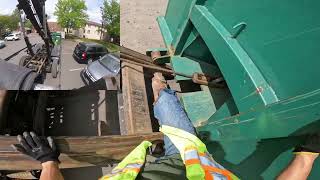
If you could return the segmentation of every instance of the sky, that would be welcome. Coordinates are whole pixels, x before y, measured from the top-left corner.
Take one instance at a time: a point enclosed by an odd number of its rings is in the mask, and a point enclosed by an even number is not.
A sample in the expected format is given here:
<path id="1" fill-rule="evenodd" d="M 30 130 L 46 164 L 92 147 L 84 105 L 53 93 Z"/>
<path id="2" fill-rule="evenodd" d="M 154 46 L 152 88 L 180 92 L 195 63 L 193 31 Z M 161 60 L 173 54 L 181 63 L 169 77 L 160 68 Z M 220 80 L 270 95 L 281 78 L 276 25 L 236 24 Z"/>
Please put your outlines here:
<path id="1" fill-rule="evenodd" d="M 89 16 L 90 21 L 99 22 L 97 23 L 101 22 L 101 15 L 100 8 L 103 4 L 103 0 L 84 0 L 86 1 L 87 9 L 88 7 L 87 13 Z M 0 8 L 0 14 L 11 14 L 14 9 L 15 9 L 18 2 L 17 0 L 0 0 L 1 3 Z M 49 21 L 56 21 L 57 18 L 53 15 L 55 8 L 55 4 L 59 1 L 57 0 L 46 0 L 46 11 L 50 18 Z"/>

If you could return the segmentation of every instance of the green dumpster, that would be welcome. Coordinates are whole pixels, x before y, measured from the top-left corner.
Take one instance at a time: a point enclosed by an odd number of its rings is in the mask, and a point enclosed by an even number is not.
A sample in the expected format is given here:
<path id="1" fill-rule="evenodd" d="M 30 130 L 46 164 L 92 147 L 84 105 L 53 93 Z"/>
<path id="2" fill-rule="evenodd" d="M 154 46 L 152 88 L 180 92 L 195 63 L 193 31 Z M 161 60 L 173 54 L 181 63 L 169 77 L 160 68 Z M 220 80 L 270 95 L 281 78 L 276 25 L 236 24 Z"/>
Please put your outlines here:
<path id="1" fill-rule="evenodd" d="M 317 78 L 319 73 L 320 62 L 318 58 L 320 35 L 320 25 L 319 16 L 320 1 L 312 0 L 300 1 L 284 0 L 280 1 L 272 0 L 264 1 L 242 0 L 169 0 L 166 15 L 157 19 L 160 27 L 172 68 L 177 72 L 191 75 L 196 72 L 201 72 L 214 76 L 223 76 L 229 88 L 223 89 L 208 88 L 202 85 L 198 91 L 181 93 L 181 100 L 188 114 L 216 160 L 243 179 L 274 179 L 289 163 L 292 158 L 292 149 L 303 140 L 306 135 L 320 130 L 320 82 Z M 320 176 L 320 164 L 318 159 L 309 178 L 318 180 Z M 192 81 L 187 77 L 175 76 L 178 82 Z"/>
<path id="2" fill-rule="evenodd" d="M 54 45 L 60 45 L 61 43 L 61 33 L 57 32 L 52 32 L 51 35 L 51 37 L 53 41 Z"/>

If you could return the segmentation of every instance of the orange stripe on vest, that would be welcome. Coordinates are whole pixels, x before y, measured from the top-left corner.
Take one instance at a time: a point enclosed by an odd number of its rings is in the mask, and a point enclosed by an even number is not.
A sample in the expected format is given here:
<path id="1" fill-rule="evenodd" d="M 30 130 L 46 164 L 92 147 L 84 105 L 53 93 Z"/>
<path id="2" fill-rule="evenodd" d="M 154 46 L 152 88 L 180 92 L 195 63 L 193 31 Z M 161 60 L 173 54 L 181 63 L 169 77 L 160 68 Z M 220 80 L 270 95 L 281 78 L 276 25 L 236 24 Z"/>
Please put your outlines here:
<path id="1" fill-rule="evenodd" d="M 205 180 L 214 180 L 213 176 L 211 174 L 208 170 L 205 170 Z"/>
<path id="2" fill-rule="evenodd" d="M 217 168 L 209 166 L 204 166 L 204 165 L 202 166 L 205 171 L 210 171 L 220 174 L 224 175 L 227 179 L 227 180 L 231 180 L 231 172 L 227 171 L 229 170 L 224 170 Z"/>
<path id="3" fill-rule="evenodd" d="M 200 164 L 200 160 L 198 159 L 189 159 L 191 160 L 186 160 L 185 163 L 186 167 L 187 165 Z"/>

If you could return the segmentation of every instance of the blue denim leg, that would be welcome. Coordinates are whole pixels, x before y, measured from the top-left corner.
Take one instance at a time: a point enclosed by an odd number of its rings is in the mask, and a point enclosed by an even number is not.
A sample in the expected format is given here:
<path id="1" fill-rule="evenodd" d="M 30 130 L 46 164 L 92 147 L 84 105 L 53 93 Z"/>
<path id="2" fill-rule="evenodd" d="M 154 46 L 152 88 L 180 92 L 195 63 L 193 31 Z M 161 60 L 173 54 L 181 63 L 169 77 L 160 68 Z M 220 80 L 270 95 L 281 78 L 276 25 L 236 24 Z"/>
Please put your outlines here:
<path id="1" fill-rule="evenodd" d="M 166 125 L 177 128 L 181 129 L 190 133 L 196 135 L 193 124 L 191 122 L 179 101 L 175 93 L 175 91 L 167 89 L 165 89 L 160 91 L 159 99 L 158 100 L 154 106 L 154 114 L 157 119 L 158 119 L 160 127 L 162 125 Z M 167 136 L 164 136 L 165 151 L 165 155 L 170 155 L 179 153 L 178 149 L 175 146 Z"/>

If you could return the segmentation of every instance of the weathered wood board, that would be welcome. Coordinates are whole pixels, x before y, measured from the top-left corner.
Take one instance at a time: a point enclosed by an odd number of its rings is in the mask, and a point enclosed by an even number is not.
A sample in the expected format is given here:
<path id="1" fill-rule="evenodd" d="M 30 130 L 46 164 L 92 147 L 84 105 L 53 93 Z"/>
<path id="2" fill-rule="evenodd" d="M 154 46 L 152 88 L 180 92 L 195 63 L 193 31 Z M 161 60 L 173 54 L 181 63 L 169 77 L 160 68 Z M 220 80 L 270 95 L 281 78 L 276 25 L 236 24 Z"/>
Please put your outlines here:
<path id="1" fill-rule="evenodd" d="M 138 145 L 144 140 L 154 141 L 155 140 L 162 139 L 162 133 L 151 133 L 144 135 L 112 136 L 90 137 L 55 137 L 55 142 L 61 153 L 60 158 L 61 163 L 59 168 L 75 168 L 93 166 L 106 166 L 111 163 L 118 162 L 124 158 L 128 154 Z M 28 170 L 41 169 L 40 163 L 27 156 L 20 153 L 14 150 L 11 145 L 17 143 L 16 137 L 10 137 L 0 136 L 0 170 Z"/>
<path id="2" fill-rule="evenodd" d="M 151 133 L 152 131 L 151 121 L 149 109 L 144 76 L 143 69 L 142 67 L 122 62 L 122 84 L 123 98 L 124 118 L 124 122 L 120 122 L 121 126 L 121 134 L 125 134 L 129 135 L 134 134 L 142 134 Z"/>

